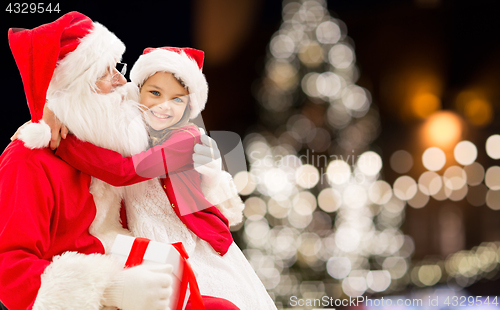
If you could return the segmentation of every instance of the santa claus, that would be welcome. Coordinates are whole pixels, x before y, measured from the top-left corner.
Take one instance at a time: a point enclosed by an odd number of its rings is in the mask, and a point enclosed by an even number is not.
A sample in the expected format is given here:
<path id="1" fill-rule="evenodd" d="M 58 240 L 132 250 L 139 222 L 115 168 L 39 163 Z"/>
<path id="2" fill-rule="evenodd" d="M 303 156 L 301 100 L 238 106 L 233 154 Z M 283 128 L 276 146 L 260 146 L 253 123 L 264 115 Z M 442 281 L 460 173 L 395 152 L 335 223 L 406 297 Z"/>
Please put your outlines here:
<path id="1" fill-rule="evenodd" d="M 124 189 L 114 187 L 79 171 L 56 156 L 47 146 L 51 138 L 50 127 L 42 120 L 44 108 L 49 107 L 77 138 L 128 155 L 137 153 L 147 148 L 148 136 L 137 102 L 126 99 L 129 94 L 124 77 L 117 72 L 115 67 L 125 49 L 124 44 L 102 25 L 77 12 L 70 12 L 54 22 L 31 30 L 9 29 L 9 43 L 22 77 L 31 116 L 32 123 L 21 131 L 19 138 L 9 145 L 0 158 L 0 288 L 0 301 L 9 309 L 98 309 L 104 306 L 126 309 L 165 309 L 170 295 L 170 266 L 151 267 L 139 266 L 124 270 L 112 256 L 105 255 L 117 234 L 130 234 L 118 220 Z"/>

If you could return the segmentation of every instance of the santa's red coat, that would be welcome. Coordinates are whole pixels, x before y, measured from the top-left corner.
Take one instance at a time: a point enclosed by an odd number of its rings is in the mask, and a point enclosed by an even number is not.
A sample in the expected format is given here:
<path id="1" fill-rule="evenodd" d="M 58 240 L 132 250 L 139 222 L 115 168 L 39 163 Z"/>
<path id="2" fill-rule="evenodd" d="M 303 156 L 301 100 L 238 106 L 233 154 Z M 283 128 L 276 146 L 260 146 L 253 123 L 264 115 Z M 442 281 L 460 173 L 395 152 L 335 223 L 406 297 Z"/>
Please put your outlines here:
<path id="1" fill-rule="evenodd" d="M 91 177 L 73 168 L 59 158 L 48 148 L 32 150 L 25 148 L 22 141 L 16 140 L 9 145 L 0 158 L 0 299 L 8 309 L 28 309 L 32 307 L 41 283 L 41 275 L 51 262 L 53 257 L 67 251 L 73 251 L 86 254 L 95 253 L 104 253 L 104 248 L 100 241 L 89 233 L 88 229 L 96 214 L 96 207 L 89 189 Z"/>

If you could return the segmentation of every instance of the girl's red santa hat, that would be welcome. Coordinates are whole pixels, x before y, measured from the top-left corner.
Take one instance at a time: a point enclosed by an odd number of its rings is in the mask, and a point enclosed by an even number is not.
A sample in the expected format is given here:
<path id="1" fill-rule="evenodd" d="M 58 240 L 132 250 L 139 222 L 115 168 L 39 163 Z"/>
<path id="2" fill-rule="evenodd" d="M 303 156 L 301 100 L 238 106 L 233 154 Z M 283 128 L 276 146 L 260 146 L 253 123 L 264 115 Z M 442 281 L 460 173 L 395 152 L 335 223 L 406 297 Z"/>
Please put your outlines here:
<path id="1" fill-rule="evenodd" d="M 135 84 L 141 87 L 148 78 L 158 72 L 170 72 L 178 79 L 182 81 L 190 94 L 190 109 L 191 107 L 190 119 L 196 118 L 205 107 L 208 96 L 208 87 L 206 79 L 202 71 L 204 56 L 203 51 L 190 48 L 162 47 L 160 48 L 146 48 L 132 68 L 130 74 L 131 81 Z"/>
<path id="2" fill-rule="evenodd" d="M 83 88 L 94 87 L 96 80 L 106 72 L 110 66 L 114 66 L 120 59 L 125 50 L 125 46 L 115 35 L 102 25 L 92 20 L 79 12 L 71 12 L 64 15 L 55 21 L 32 29 L 9 29 L 8 36 L 11 49 L 22 78 L 31 116 L 32 123 L 40 121 L 43 115 L 43 109 L 46 102 L 46 98 L 73 85 L 78 85 Z"/>

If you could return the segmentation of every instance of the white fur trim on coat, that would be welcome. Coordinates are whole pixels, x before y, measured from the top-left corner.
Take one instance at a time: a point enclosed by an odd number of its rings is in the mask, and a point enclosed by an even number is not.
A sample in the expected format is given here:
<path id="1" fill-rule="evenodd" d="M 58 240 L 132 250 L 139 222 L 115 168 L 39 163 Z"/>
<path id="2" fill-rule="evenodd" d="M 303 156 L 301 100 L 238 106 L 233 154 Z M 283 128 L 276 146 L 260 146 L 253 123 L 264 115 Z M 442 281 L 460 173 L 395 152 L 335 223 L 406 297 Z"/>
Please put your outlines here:
<path id="1" fill-rule="evenodd" d="M 46 269 L 41 277 L 41 286 L 37 295 L 33 309 L 36 310 L 61 309 L 82 309 L 80 310 L 100 309 L 104 290 L 110 285 L 113 278 L 121 269 L 120 265 L 115 257 L 98 254 L 94 254 L 86 255 L 74 252 L 67 252 L 59 256 L 54 257 L 53 261 Z"/>
<path id="2" fill-rule="evenodd" d="M 218 208 L 221 213 L 229 220 L 229 226 L 233 226 L 238 224 L 242 221 L 244 205 L 238 193 L 231 175 L 227 171 L 222 171 L 221 181 L 217 187 L 209 191 L 203 188 L 203 182 L 201 186 L 207 200 Z"/>
<path id="3" fill-rule="evenodd" d="M 127 235 L 131 236 L 132 235 L 129 230 L 123 228 L 120 218 L 120 213 L 122 197 L 124 189 L 122 188 L 114 187 L 96 178 L 92 177 L 91 185 L 89 191 L 93 196 L 96 207 L 96 215 L 89 229 L 89 232 L 100 240 L 105 249 L 105 253 L 109 254 L 112 246 L 118 234 Z"/>
<path id="4" fill-rule="evenodd" d="M 140 86 L 151 76 L 158 72 L 169 72 L 182 81 L 187 88 L 190 94 L 190 105 L 191 109 L 190 120 L 199 115 L 204 108 L 208 97 L 208 85 L 205 77 L 199 68 L 195 60 L 192 59 L 183 52 L 178 53 L 161 49 L 157 49 L 147 54 L 141 55 L 132 68 L 130 74 L 131 81 L 136 85 Z"/>
<path id="5" fill-rule="evenodd" d="M 51 137 L 51 131 L 49 126 L 42 120 L 38 123 L 30 123 L 20 130 L 18 138 L 23 141 L 26 147 L 32 149 L 39 148 L 43 148 L 47 147 L 50 141 Z"/>
<path id="6" fill-rule="evenodd" d="M 64 90 L 65 88 L 74 83 L 80 84 L 83 87 L 95 87 L 95 83 L 98 78 L 104 75 L 106 71 L 110 66 L 114 66 L 121 58 L 125 50 L 125 45 L 111 32 L 101 24 L 93 22 L 94 29 L 87 35 L 81 39 L 81 42 L 75 50 L 67 55 L 59 61 L 56 67 L 47 92 L 47 97 L 49 97 L 58 91 Z"/>

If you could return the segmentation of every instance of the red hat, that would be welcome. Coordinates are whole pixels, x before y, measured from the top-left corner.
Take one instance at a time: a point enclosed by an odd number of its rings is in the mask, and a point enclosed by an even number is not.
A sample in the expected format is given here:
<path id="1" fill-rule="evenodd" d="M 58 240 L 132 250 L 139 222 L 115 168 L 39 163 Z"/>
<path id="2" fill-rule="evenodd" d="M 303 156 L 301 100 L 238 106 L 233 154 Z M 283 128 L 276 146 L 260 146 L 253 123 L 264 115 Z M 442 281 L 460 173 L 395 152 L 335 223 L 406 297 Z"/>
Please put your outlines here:
<path id="1" fill-rule="evenodd" d="M 49 88 L 54 92 L 65 88 L 88 70 L 91 72 L 85 78 L 92 79 L 91 75 L 95 75 L 93 82 L 109 67 L 109 63 L 116 63 L 125 50 L 124 44 L 103 26 L 94 22 L 86 16 L 78 12 L 71 12 L 64 15 L 55 21 L 32 29 L 9 29 L 8 35 L 10 47 L 22 77 L 24 87 L 33 122 L 38 122 L 42 117 Z"/>
<path id="2" fill-rule="evenodd" d="M 169 72 L 182 81 L 187 88 L 191 96 L 190 105 L 191 110 L 190 119 L 195 118 L 205 107 L 208 96 L 208 87 L 206 79 L 202 71 L 204 56 L 204 51 L 191 48 L 165 47 L 158 48 L 146 48 L 132 68 L 130 74 L 131 81 L 140 87 L 146 80 L 157 72 Z"/>

